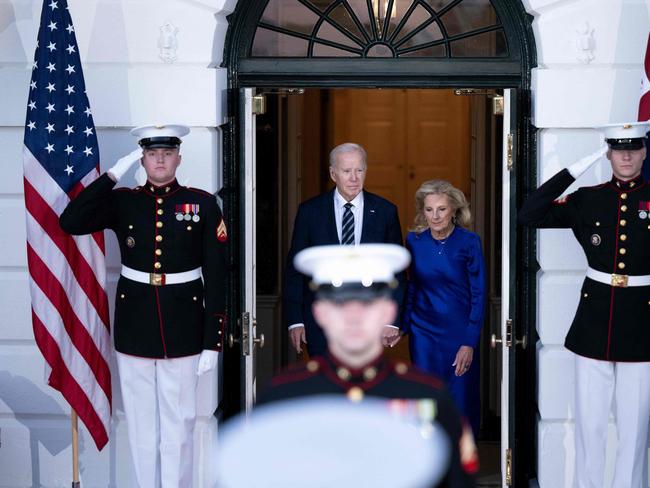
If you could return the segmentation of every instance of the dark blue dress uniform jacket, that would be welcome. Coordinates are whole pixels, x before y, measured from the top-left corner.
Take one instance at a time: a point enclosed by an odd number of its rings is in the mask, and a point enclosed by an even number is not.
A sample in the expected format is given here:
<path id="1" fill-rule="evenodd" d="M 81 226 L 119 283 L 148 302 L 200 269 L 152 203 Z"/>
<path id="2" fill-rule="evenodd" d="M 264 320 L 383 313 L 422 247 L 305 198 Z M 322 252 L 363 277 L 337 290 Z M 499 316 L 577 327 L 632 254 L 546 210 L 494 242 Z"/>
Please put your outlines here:
<path id="1" fill-rule="evenodd" d="M 349 368 L 331 355 L 315 358 L 306 363 L 297 363 L 285 372 L 273 378 L 271 386 L 261 397 L 259 403 L 262 404 L 313 395 L 346 395 L 354 401 L 361 401 L 366 397 L 407 400 L 433 400 L 435 404 L 435 420 L 445 431 L 449 439 L 452 450 L 449 468 L 443 479 L 436 487 L 455 488 L 475 487 L 473 476 L 478 468 L 478 459 L 475 445 L 469 425 L 462 420 L 450 396 L 440 381 L 434 377 L 418 371 L 401 362 L 392 362 L 381 356 L 370 364 L 358 369 Z"/>
<path id="2" fill-rule="evenodd" d="M 311 308 L 314 300 L 314 293 L 309 287 L 309 279 L 296 270 L 293 264 L 293 257 L 303 249 L 314 246 L 340 244 L 335 221 L 334 198 L 334 189 L 305 201 L 299 207 L 295 220 L 290 250 L 287 257 L 283 295 L 283 309 L 287 326 L 298 323 L 304 323 L 307 340 L 307 347 L 310 355 L 323 355 L 327 349 L 326 339 L 313 317 Z M 386 243 L 402 245 L 402 234 L 396 206 L 380 196 L 364 191 L 364 204 L 361 243 Z M 405 275 L 401 272 L 398 276 L 399 286 L 394 293 L 394 297 L 401 308 L 405 290 Z"/>
<path id="3" fill-rule="evenodd" d="M 121 276 L 117 285 L 114 325 L 114 341 L 116 350 L 122 353 L 149 358 L 173 358 L 197 354 L 206 349 L 221 351 L 224 337 L 226 285 L 225 266 L 226 234 L 221 213 L 214 196 L 201 190 L 180 186 L 176 180 L 164 187 L 156 187 L 150 183 L 134 189 L 123 188 L 113 189 L 115 182 L 106 173 L 87 187 L 69 204 L 60 217 L 60 225 L 64 231 L 77 236 L 112 228 L 119 242 L 122 263 L 135 270 L 147 273 L 176 273 L 201 268 L 203 278 L 184 283 L 158 286 L 137 282 Z M 189 220 L 177 218 L 177 213 L 189 215 Z M 189 207 L 199 215 L 192 220 L 192 212 L 185 212 Z"/>
<path id="4" fill-rule="evenodd" d="M 589 267 L 608 274 L 650 275 L 650 219 L 647 214 L 650 197 L 650 187 L 641 176 L 626 183 L 613 177 L 611 181 L 592 187 L 584 187 L 562 199 L 556 200 L 575 180 L 565 168 L 531 194 L 519 212 L 519 223 L 539 228 L 571 228 L 586 255 Z M 590 358 L 613 361 L 650 361 L 650 286 L 616 287 L 585 278 L 577 311 L 565 342 L 566 347 L 577 354 Z"/>

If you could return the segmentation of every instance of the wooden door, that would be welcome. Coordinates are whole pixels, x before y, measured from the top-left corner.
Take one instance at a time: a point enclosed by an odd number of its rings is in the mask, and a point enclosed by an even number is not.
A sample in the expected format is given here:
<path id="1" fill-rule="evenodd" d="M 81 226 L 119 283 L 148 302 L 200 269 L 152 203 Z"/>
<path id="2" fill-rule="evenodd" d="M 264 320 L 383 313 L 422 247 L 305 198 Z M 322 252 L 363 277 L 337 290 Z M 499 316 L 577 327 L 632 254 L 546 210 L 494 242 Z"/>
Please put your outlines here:
<path id="1" fill-rule="evenodd" d="M 415 192 L 422 182 L 431 179 L 446 179 L 469 195 L 470 148 L 468 142 L 470 134 L 470 107 L 468 98 L 455 96 L 452 89 L 393 89 L 389 90 L 371 89 L 332 90 L 329 100 L 330 147 L 345 142 L 355 142 L 362 145 L 368 153 L 368 172 L 365 188 L 388 199 L 397 205 L 404 234 L 411 225 L 415 214 L 414 198 Z"/>

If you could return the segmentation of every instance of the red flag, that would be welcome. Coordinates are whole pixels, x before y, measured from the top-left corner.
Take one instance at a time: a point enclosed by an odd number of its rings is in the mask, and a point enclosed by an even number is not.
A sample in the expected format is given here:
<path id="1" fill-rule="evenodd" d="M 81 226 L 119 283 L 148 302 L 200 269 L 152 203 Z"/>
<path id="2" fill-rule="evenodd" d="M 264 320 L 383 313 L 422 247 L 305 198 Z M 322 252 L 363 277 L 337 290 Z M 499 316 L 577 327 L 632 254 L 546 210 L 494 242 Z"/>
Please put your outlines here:
<path id="1" fill-rule="evenodd" d="M 76 39 L 66 0 L 46 0 L 43 6 L 30 86 L 24 140 L 24 182 L 27 217 L 27 251 L 32 307 L 32 318 L 35 340 L 51 369 L 48 383 L 62 394 L 88 429 L 98 448 L 102 449 L 108 441 L 111 415 L 111 380 L 109 364 L 112 352 L 109 329 L 109 312 L 105 284 L 105 260 L 103 234 L 73 237 L 64 233 L 57 219 L 71 198 L 98 176 L 99 157 L 94 124 L 86 93 Z"/>
<path id="2" fill-rule="evenodd" d="M 650 35 L 649 33 L 645 56 L 644 69 L 642 80 L 642 88 L 638 114 L 638 121 L 645 121 L 650 120 L 650 48 Z"/>

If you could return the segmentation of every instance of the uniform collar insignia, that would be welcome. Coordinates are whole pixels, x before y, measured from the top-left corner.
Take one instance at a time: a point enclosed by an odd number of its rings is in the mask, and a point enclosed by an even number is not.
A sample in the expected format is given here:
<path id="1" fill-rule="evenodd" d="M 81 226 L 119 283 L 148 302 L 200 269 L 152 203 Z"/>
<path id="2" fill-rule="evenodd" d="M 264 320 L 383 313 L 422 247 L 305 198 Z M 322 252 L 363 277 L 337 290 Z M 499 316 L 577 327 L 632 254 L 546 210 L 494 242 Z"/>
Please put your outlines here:
<path id="1" fill-rule="evenodd" d="M 173 181 L 166 185 L 161 186 L 157 186 L 152 183 L 148 181 L 145 186 L 146 190 L 156 196 L 169 194 L 180 187 L 178 182 L 175 178 Z"/>
<path id="2" fill-rule="evenodd" d="M 622 191 L 627 191 L 635 189 L 639 187 L 644 183 L 644 179 L 642 175 L 640 175 L 633 179 L 634 180 L 624 181 L 619 179 L 612 175 L 611 184 L 618 189 Z"/>

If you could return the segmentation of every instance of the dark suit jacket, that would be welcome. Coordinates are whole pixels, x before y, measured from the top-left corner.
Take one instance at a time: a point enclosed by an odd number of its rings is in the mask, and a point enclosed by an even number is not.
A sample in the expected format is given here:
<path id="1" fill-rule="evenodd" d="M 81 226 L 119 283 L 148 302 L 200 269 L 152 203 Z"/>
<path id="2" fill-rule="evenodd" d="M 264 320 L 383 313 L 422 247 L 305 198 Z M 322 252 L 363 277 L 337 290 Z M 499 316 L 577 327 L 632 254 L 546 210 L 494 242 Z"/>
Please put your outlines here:
<path id="1" fill-rule="evenodd" d="M 296 270 L 293 265 L 294 256 L 303 249 L 315 246 L 340 244 L 337 232 L 334 209 L 334 189 L 304 202 L 300 205 L 295 220 L 291 246 L 287 259 L 284 281 L 283 300 L 285 322 L 287 326 L 304 322 L 308 349 L 310 356 L 324 354 L 327 350 L 325 337 L 313 317 L 311 308 L 315 297 L 308 285 L 309 279 Z M 364 191 L 364 204 L 361 243 L 389 243 L 402 245 L 402 235 L 396 206 L 387 200 L 374 194 Z M 404 293 L 404 273 L 398 275 L 399 285 L 395 292 L 394 296 L 401 310 Z M 399 313 L 394 325 L 398 325 Z"/>

